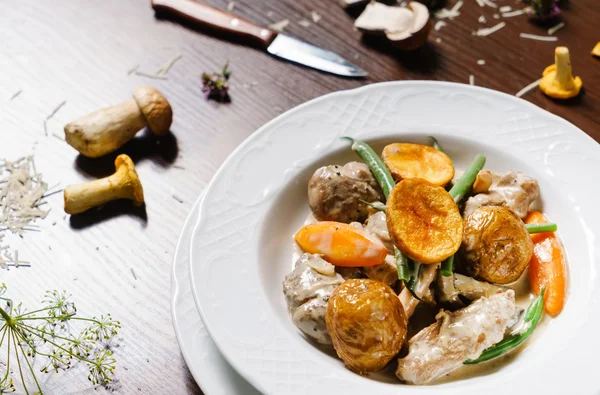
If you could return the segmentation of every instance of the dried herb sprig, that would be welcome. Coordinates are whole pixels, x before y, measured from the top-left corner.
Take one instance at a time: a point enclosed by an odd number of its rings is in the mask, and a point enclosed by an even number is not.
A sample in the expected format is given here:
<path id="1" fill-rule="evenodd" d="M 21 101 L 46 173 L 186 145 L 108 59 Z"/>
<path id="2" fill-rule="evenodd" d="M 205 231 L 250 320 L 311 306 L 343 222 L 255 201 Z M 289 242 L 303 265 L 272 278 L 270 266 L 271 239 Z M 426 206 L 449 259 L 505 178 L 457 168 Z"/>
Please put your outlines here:
<path id="1" fill-rule="evenodd" d="M 230 76 L 229 63 L 227 62 L 224 66 L 221 72 L 215 72 L 211 74 L 207 73 L 202 73 L 201 77 L 203 85 L 202 91 L 205 95 L 206 99 L 215 99 L 221 101 L 226 101 L 229 99 L 229 95 L 228 91 L 229 87 L 228 81 Z"/>
<path id="2" fill-rule="evenodd" d="M 531 18 L 542 21 L 556 18 L 561 12 L 558 0 L 532 0 L 528 11 Z"/>
<path id="3" fill-rule="evenodd" d="M 0 393 L 16 391 L 13 374 L 17 370 L 24 392 L 42 394 L 43 392 L 35 370 L 46 373 L 69 369 L 76 361 L 85 364 L 89 370 L 88 379 L 93 385 L 105 385 L 111 382 L 116 365 L 116 359 L 107 346 L 116 335 L 121 327 L 119 322 L 113 320 L 109 314 L 91 318 L 78 317 L 76 307 L 65 292 L 51 291 L 46 292 L 41 308 L 29 311 L 23 308 L 21 303 L 15 305 L 12 300 L 3 296 L 6 291 L 6 285 L 0 284 L 0 300 L 5 301 L 5 306 L 0 308 L 0 350 L 6 350 L 6 362 L 0 366 Z M 82 330 L 76 331 L 71 326 L 71 322 L 86 325 Z M 44 362 L 41 367 L 37 367 L 38 355 Z"/>

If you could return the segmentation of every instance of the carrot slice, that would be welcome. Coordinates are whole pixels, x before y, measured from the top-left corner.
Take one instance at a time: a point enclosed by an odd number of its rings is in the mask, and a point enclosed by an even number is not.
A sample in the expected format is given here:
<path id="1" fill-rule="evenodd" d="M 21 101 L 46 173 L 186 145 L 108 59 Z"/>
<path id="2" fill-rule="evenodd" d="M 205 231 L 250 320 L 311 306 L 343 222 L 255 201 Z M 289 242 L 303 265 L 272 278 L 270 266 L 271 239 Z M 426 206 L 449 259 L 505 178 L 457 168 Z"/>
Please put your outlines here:
<path id="1" fill-rule="evenodd" d="M 352 267 L 377 265 L 382 263 L 385 259 L 387 255 L 387 249 L 382 242 L 375 238 L 371 238 L 364 232 L 348 224 L 331 221 L 323 221 L 307 225 L 300 229 L 295 235 L 295 239 L 302 249 L 308 253 L 323 254 L 326 260 L 335 265 L 340 266 Z"/>
<path id="2" fill-rule="evenodd" d="M 566 268 L 561 246 L 553 232 L 541 233 L 531 235 L 534 246 L 534 252 L 531 259 L 528 272 L 529 282 L 531 288 L 535 294 L 539 294 L 545 284 L 546 288 L 544 298 L 544 306 L 547 313 L 553 316 L 558 315 L 562 310 L 564 305 L 566 294 Z M 528 214 L 525 221 L 528 224 L 536 224 L 548 222 L 542 213 L 537 211 L 533 211 Z"/>

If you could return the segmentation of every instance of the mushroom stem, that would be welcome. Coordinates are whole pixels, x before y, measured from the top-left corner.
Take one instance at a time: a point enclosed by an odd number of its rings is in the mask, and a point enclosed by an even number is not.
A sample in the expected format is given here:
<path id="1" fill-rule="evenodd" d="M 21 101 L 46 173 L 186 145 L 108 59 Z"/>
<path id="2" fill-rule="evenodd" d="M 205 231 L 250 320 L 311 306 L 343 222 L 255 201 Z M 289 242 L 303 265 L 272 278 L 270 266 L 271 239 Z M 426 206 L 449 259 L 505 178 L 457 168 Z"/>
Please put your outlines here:
<path id="1" fill-rule="evenodd" d="M 76 214 L 81 213 L 89 209 L 109 202 L 118 199 L 131 199 L 137 207 L 143 204 L 144 200 L 142 187 L 136 172 L 132 160 L 126 155 L 119 155 L 115 161 L 116 172 L 112 176 L 82 184 L 68 186 L 64 191 L 64 205 L 65 211 L 69 214 Z"/>
<path id="2" fill-rule="evenodd" d="M 172 110 L 167 100 L 154 88 L 142 86 L 134 90 L 132 99 L 119 104 L 96 111 L 68 124 L 64 128 L 67 143 L 71 145 L 83 155 L 94 158 L 107 154 L 116 150 L 134 137 L 138 131 L 147 126 L 157 136 L 165 135 L 169 130 L 172 120 Z"/>
<path id="3" fill-rule="evenodd" d="M 570 60 L 570 56 L 568 48 L 563 46 L 558 46 L 555 50 L 556 79 L 559 84 L 569 90 L 574 89 L 574 80 L 572 74 L 572 69 Z"/>

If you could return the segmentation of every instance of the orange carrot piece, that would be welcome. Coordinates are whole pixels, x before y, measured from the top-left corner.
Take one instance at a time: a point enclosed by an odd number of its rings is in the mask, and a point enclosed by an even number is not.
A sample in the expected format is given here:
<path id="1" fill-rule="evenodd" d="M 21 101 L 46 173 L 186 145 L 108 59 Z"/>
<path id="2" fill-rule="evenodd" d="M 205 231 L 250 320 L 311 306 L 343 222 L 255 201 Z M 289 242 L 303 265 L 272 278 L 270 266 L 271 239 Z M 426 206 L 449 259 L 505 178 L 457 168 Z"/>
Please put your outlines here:
<path id="1" fill-rule="evenodd" d="M 360 230 L 348 224 L 330 221 L 323 221 L 307 225 L 300 229 L 295 235 L 295 239 L 302 249 L 308 253 L 323 254 L 326 260 L 335 265 L 349 267 L 368 266 L 380 264 L 384 261 L 387 255 L 387 250 L 383 243 L 376 238 L 370 237 Z"/>
<path id="2" fill-rule="evenodd" d="M 546 289 L 544 297 L 544 306 L 547 313 L 553 316 L 558 315 L 562 310 L 564 305 L 566 293 L 566 268 L 561 246 L 553 232 L 541 233 L 531 235 L 534 246 L 534 251 L 530 262 L 528 274 L 530 287 L 536 295 L 540 293 L 543 286 L 545 285 Z M 548 222 L 542 213 L 534 211 L 529 213 L 525 221 L 528 224 L 536 224 Z"/>

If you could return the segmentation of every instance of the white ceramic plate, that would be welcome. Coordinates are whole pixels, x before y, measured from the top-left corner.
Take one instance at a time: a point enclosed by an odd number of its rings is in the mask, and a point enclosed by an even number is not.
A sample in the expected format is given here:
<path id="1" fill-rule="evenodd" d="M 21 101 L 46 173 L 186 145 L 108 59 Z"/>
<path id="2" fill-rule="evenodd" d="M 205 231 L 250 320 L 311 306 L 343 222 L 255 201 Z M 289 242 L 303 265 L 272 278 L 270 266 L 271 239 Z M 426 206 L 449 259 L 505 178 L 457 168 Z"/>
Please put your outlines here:
<path id="1" fill-rule="evenodd" d="M 172 318 L 179 345 L 185 360 L 193 376 L 205 395 L 260 395 L 246 380 L 239 375 L 223 357 L 207 332 L 194 303 L 189 277 L 189 251 L 192 232 L 198 218 L 198 207 L 202 198 L 202 194 L 195 203 L 183 227 L 175 252 L 172 269 L 171 306 Z"/>
<path id="2" fill-rule="evenodd" d="M 575 126 L 521 99 L 486 89 L 451 83 L 410 81 L 375 84 L 355 90 L 335 93 L 311 101 L 283 114 L 257 131 L 234 151 L 219 170 L 207 189 L 199 208 L 200 216 L 192 237 L 190 269 L 196 302 L 209 332 L 223 354 L 236 370 L 259 390 L 267 394 L 420 394 L 459 393 L 463 395 L 521 393 L 566 394 L 590 394 L 600 392 L 600 382 L 596 378 L 596 354 L 600 349 L 600 319 L 597 238 L 600 234 L 599 186 L 595 181 L 600 170 L 600 146 Z M 428 144 L 427 136 L 436 136 L 457 167 L 464 168 L 478 152 L 488 157 L 486 168 L 497 171 L 520 170 L 538 179 L 541 188 L 543 209 L 559 226 L 570 266 L 568 299 L 564 310 L 535 342 L 531 342 L 512 362 L 493 374 L 433 386 L 413 387 L 360 376 L 348 371 L 337 358 L 319 349 L 301 335 L 288 316 L 281 288 L 282 279 L 292 268 L 292 236 L 309 212 L 307 204 L 307 182 L 315 169 L 322 165 L 356 160 L 347 143 L 338 138 L 345 135 L 368 141 L 379 151 L 388 142 L 404 141 Z"/>

